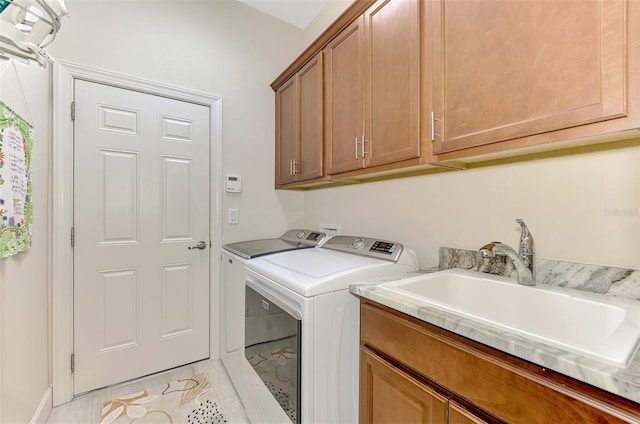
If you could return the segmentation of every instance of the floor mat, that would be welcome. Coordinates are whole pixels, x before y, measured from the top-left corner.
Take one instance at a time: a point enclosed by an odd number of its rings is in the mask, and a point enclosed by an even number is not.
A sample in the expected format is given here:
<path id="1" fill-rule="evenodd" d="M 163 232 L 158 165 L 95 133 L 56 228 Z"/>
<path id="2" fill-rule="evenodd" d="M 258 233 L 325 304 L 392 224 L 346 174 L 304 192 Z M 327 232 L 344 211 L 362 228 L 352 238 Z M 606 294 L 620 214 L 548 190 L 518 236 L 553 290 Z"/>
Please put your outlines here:
<path id="1" fill-rule="evenodd" d="M 209 381 L 207 374 L 203 372 L 184 379 L 179 379 L 126 396 L 110 400 L 103 403 L 100 424 L 123 424 L 127 423 L 164 424 L 219 424 L 227 422 L 214 391 Z"/>

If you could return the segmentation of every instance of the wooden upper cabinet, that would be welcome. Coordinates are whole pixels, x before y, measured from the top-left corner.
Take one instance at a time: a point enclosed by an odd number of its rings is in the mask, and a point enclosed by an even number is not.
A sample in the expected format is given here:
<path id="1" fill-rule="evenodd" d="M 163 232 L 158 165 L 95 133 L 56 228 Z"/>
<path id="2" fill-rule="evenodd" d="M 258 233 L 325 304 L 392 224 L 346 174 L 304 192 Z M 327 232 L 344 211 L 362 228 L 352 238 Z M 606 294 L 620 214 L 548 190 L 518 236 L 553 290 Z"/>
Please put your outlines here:
<path id="1" fill-rule="evenodd" d="M 325 49 L 325 76 L 326 138 L 325 143 L 327 174 L 334 174 L 416 158 L 420 156 L 420 15 L 421 2 L 416 0 L 379 0 L 330 42 Z"/>
<path id="2" fill-rule="evenodd" d="M 360 16 L 328 44 L 325 50 L 325 151 L 327 174 L 335 174 L 358 169 L 363 167 L 364 163 L 360 155 L 361 148 L 358 142 L 364 134 L 364 73 L 365 65 L 363 57 L 364 51 L 364 18 Z"/>
<path id="3" fill-rule="evenodd" d="M 276 121 L 277 166 L 276 187 L 324 177 L 326 181 L 363 176 L 380 171 L 400 172 L 402 167 L 443 163 L 455 160 L 476 162 L 496 158 L 632 138 L 640 126 L 640 54 L 640 0 L 356 0 L 295 62 L 272 83 L 277 98 Z"/>
<path id="4" fill-rule="evenodd" d="M 367 166 L 375 166 L 419 157 L 420 153 L 420 9 L 422 2 L 418 0 L 379 0 L 363 14 L 366 40 L 366 51 L 364 59 L 367 65 L 365 83 L 365 157 Z"/>
<path id="5" fill-rule="evenodd" d="M 306 65 L 298 73 L 300 89 L 299 100 L 299 115 L 300 135 L 298 165 L 295 170 L 298 182 L 323 176 L 323 56 L 321 51 Z"/>
<path id="6" fill-rule="evenodd" d="M 448 152 L 627 116 L 628 44 L 629 5 L 633 0 L 523 1 L 437 0 L 433 2 L 433 107 L 435 118 L 434 152 Z M 618 128 L 613 127 L 599 128 L 597 133 Z"/>
<path id="7" fill-rule="evenodd" d="M 323 100 L 322 96 L 323 72 L 322 53 L 319 53 L 276 91 L 276 186 L 280 186 L 323 176 Z"/>
<path id="8" fill-rule="evenodd" d="M 298 132 L 297 124 L 298 120 L 298 112 L 297 107 L 298 99 L 296 78 L 294 76 L 279 88 L 276 93 L 276 184 L 285 184 L 293 182 L 297 179 L 293 171 L 293 161 L 297 156 Z"/>

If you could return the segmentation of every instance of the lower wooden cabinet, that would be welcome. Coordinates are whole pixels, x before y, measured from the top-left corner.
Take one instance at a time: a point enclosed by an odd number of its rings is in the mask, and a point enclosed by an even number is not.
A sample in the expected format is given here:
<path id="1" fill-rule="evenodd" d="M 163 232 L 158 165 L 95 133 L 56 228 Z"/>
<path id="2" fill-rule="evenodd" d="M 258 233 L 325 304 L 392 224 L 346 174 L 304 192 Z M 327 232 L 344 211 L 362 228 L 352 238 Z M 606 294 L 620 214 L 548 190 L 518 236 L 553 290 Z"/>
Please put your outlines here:
<path id="1" fill-rule="evenodd" d="M 438 393 L 435 389 L 397 368 L 364 347 L 360 350 L 361 371 L 360 418 L 360 423 L 404 423 L 447 424 L 487 424 L 488 422 L 442 394 Z"/>
<path id="2" fill-rule="evenodd" d="M 449 401 L 449 424 L 484 424 L 488 422 L 479 417 L 468 410 L 454 401 Z"/>
<path id="3" fill-rule="evenodd" d="M 360 423 L 447 423 L 451 424 L 494 423 L 640 423 L 640 405 L 610 393 L 538 366 L 416 319 L 371 301 L 362 299 L 361 307 L 360 390 Z"/>
<path id="4" fill-rule="evenodd" d="M 447 398 L 437 393 L 432 389 L 424 384 L 399 370 L 363 347 L 360 354 L 361 368 L 360 423 L 447 423 L 447 412 L 448 402 Z"/>

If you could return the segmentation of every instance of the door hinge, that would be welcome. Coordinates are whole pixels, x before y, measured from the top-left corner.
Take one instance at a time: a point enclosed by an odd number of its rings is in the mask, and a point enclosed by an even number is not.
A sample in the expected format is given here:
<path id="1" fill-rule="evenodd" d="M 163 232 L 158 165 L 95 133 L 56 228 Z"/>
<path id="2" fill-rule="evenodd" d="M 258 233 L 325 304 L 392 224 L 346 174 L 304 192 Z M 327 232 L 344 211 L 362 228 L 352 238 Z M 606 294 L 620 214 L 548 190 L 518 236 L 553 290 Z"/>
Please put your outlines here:
<path id="1" fill-rule="evenodd" d="M 75 354 L 71 354 L 70 362 L 71 372 L 74 373 L 75 371 Z"/>
<path id="2" fill-rule="evenodd" d="M 71 247 L 74 247 L 75 243 L 75 228 L 73 227 L 71 228 L 70 237 Z"/>
<path id="3" fill-rule="evenodd" d="M 72 102 L 71 105 L 71 120 L 74 121 L 75 121 L 75 102 Z"/>

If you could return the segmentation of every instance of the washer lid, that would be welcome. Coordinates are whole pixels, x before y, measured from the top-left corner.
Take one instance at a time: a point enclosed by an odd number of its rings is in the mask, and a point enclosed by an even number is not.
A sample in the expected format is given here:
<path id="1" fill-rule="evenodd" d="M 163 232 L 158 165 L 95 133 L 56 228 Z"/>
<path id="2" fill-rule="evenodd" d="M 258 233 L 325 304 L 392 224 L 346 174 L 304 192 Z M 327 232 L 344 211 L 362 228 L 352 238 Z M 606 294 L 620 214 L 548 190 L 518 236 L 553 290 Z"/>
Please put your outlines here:
<path id="1" fill-rule="evenodd" d="M 298 249 L 311 248 L 315 246 L 311 245 L 307 245 L 288 241 L 277 238 L 273 239 L 269 239 L 253 240 L 228 244 L 223 246 L 224 249 L 240 256 L 245 259 L 251 259 L 270 254 Z"/>
<path id="2" fill-rule="evenodd" d="M 252 240 L 227 244 L 222 248 L 237 255 L 245 259 L 251 259 L 265 255 L 299 249 L 314 247 L 321 244 L 326 238 L 326 234 L 322 232 L 309 230 L 293 229 L 286 232 L 279 238 L 273 238 Z"/>
<path id="3" fill-rule="evenodd" d="M 311 296 L 346 289 L 353 283 L 376 277 L 414 271 L 417 268 L 403 263 L 396 263 L 386 260 L 321 248 L 300 250 L 275 254 L 258 258 L 247 263 L 247 269 L 254 278 L 266 278 L 304 296 Z"/>

